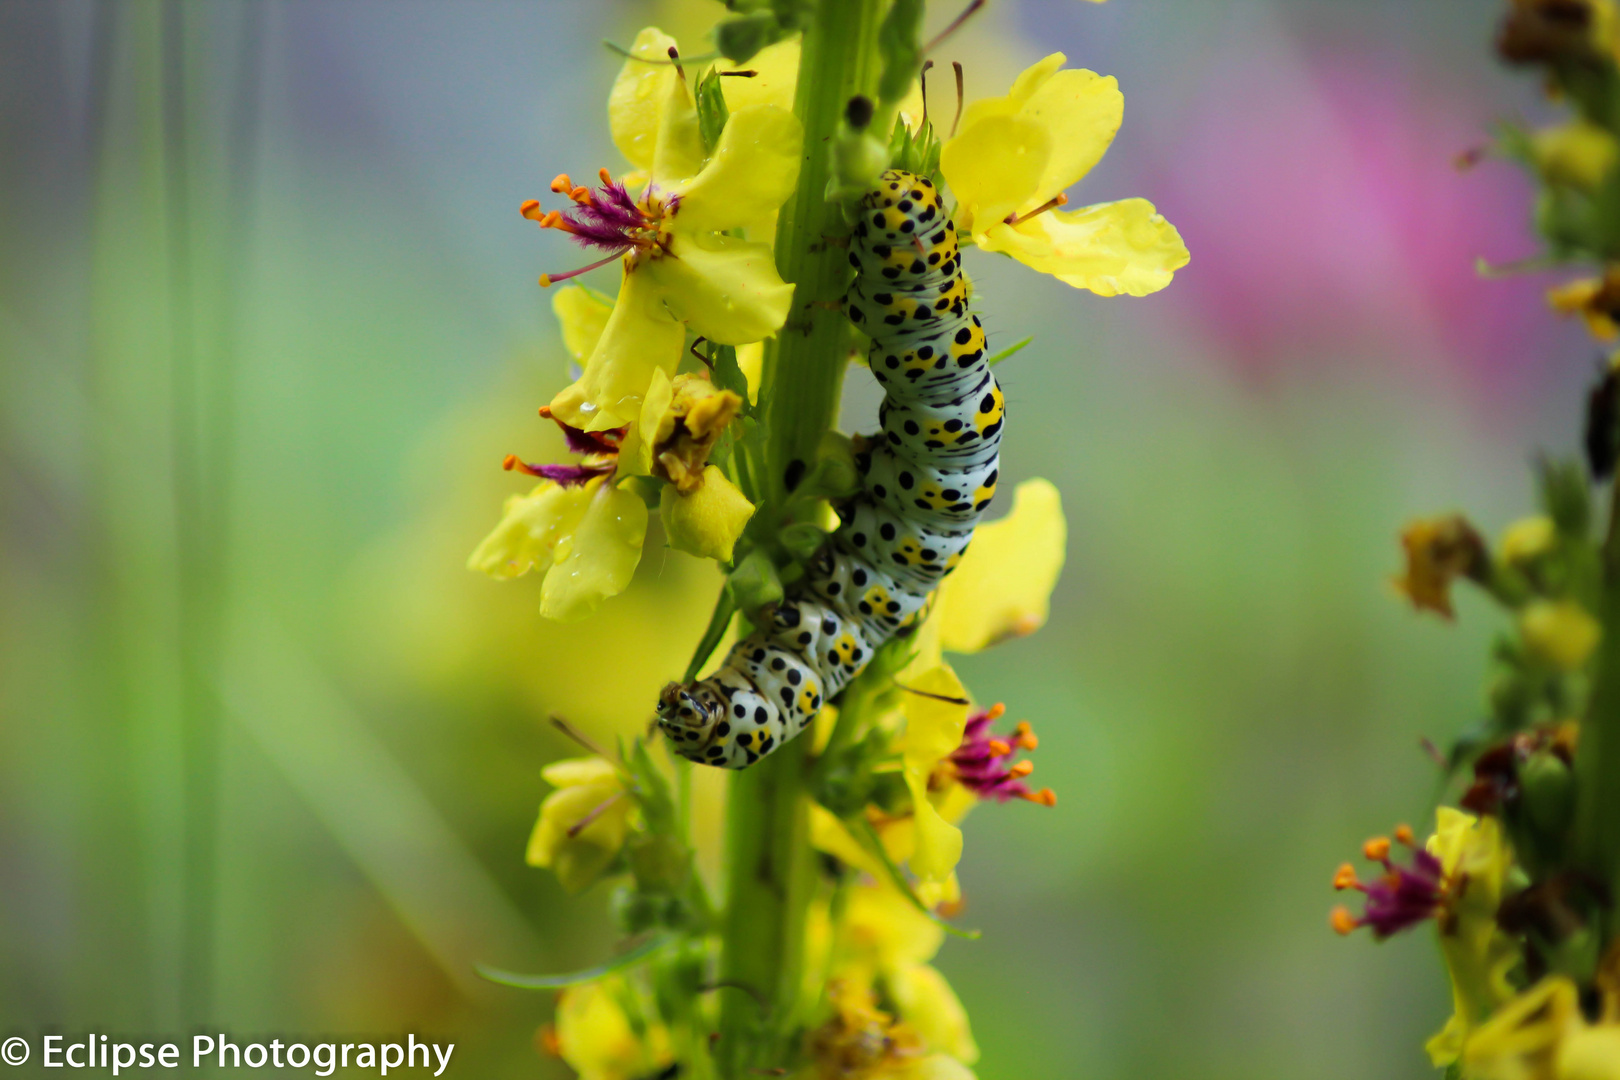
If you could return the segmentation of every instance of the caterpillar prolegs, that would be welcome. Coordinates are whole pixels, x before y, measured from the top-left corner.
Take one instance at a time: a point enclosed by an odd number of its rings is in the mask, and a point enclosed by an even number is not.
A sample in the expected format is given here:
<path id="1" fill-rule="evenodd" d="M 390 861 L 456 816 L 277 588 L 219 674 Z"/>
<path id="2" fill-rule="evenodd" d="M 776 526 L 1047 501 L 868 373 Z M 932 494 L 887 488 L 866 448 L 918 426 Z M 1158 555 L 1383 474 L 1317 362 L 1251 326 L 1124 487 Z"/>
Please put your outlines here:
<path id="1" fill-rule="evenodd" d="M 787 597 L 765 613 L 766 625 L 735 645 L 721 668 L 707 680 L 664 687 L 657 720 L 676 751 L 694 762 L 743 769 L 802 731 L 820 707 L 863 669 L 876 649 L 917 618 L 929 594 L 958 563 L 995 488 L 1005 401 L 987 363 L 984 330 L 968 308 L 956 232 L 937 190 L 925 177 L 890 169 L 862 199 L 848 257 L 858 273 L 846 297 L 847 314 L 872 340 L 868 365 L 886 391 L 880 411 L 881 431 L 855 456 L 863 490 L 839 509 L 842 522 Z"/>

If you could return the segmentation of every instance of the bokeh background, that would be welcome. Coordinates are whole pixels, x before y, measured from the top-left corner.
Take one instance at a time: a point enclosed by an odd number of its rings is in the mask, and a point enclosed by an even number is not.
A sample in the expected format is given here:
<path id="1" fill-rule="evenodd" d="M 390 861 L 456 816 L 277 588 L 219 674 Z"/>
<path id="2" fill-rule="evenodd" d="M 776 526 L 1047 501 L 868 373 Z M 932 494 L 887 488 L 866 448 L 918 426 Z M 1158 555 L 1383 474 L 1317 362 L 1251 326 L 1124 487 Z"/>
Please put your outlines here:
<path id="1" fill-rule="evenodd" d="M 471 964 L 565 971 L 602 957 L 613 939 L 601 891 L 572 898 L 521 859 L 548 761 L 571 750 L 544 722 L 554 710 L 604 737 L 641 725 L 658 684 L 680 670 L 717 583 L 707 567 L 651 543 L 633 590 L 580 627 L 542 624 L 534 582 L 496 585 L 461 565 L 515 483 L 498 461 L 556 449 L 532 411 L 564 380 L 566 360 L 537 273 L 576 265 L 575 255 L 515 213 L 558 172 L 616 164 L 603 114 L 617 59 L 598 45 L 654 21 L 694 44 L 718 3 L 2 1 L 0 41 L 0 1029 L 186 1033 L 197 1016 L 235 1034 L 412 1033 L 456 1041 L 456 1076 L 551 1078 L 567 1072 L 533 1048 L 550 1000 L 479 983 Z M 1416 513 L 1464 508 L 1493 532 L 1529 507 L 1532 454 L 1572 451 L 1595 350 L 1544 307 L 1548 275 L 1484 279 L 1473 266 L 1532 255 L 1528 185 L 1508 164 L 1453 165 L 1498 119 L 1540 109 L 1534 85 L 1491 60 L 1495 0 L 1000 0 L 940 53 L 966 62 L 969 96 L 992 94 L 1047 50 L 1119 78 L 1129 107 L 1115 147 L 1074 198 L 1149 197 L 1183 232 L 1194 258 L 1164 294 L 1104 301 L 987 257 L 969 258 L 993 341 L 1036 340 L 1003 370 L 1012 410 L 1005 475 L 1055 479 L 1071 516 L 1069 565 L 1043 633 L 960 663 L 968 683 L 1039 729 L 1038 780 L 1061 793 L 1057 807 L 983 807 L 967 823 L 966 914 L 984 940 L 948 942 L 939 961 L 972 1012 L 985 1078 L 1423 1078 L 1422 1040 L 1450 1013 L 1443 975 L 1423 934 L 1376 947 L 1329 933 L 1330 872 L 1367 834 L 1430 815 L 1437 777 L 1418 739 L 1446 740 L 1476 718 L 1493 613 L 1466 597 L 1453 627 L 1406 612 L 1388 587 L 1400 524 Z M 865 423 L 877 398 L 860 372 L 850 378 L 849 422 Z"/>

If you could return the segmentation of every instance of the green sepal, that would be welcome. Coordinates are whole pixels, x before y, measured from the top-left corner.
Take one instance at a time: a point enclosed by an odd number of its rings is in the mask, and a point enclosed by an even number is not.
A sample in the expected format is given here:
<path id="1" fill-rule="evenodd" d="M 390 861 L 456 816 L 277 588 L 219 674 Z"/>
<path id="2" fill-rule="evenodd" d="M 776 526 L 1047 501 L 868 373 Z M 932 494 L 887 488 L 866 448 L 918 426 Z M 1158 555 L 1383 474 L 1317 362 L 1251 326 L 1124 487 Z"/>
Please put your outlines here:
<path id="1" fill-rule="evenodd" d="M 721 86 L 721 78 L 717 68 L 711 68 L 698 80 L 695 91 L 695 99 L 700 132 L 706 153 L 713 154 L 718 145 L 724 127 L 730 115 Z"/>
<path id="2" fill-rule="evenodd" d="M 646 740 L 638 737 L 632 742 L 630 753 L 624 756 L 625 764 L 632 778 L 632 795 L 636 798 L 648 833 L 661 836 L 675 836 L 677 827 L 676 803 L 669 780 L 648 752 Z"/>

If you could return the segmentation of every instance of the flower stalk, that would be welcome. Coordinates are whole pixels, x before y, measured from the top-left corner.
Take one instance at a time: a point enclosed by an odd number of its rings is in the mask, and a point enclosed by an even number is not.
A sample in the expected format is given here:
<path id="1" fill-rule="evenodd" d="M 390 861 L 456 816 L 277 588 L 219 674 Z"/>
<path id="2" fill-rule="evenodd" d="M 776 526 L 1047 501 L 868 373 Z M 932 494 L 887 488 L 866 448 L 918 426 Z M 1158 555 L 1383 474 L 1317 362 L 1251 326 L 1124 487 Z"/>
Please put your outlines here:
<path id="1" fill-rule="evenodd" d="M 757 540 L 769 545 L 791 521 L 786 505 L 797 482 L 814 463 L 824 434 L 835 425 L 850 342 L 850 323 L 835 306 L 848 282 L 844 250 L 827 239 L 848 233 L 838 206 L 824 197 L 833 164 L 826 147 L 836 137 L 849 99 L 870 89 L 878 73 L 877 32 L 881 5 L 874 0 L 824 0 L 804 30 L 794 109 L 806 133 L 798 188 L 780 212 L 775 250 L 780 276 L 797 287 L 784 331 L 765 344 L 761 393 L 767 434 L 761 490 L 744 490 L 761 509 L 756 518 Z M 717 1055 L 723 1077 L 744 1076 L 749 1069 L 776 1067 L 794 1051 L 790 1042 L 803 1013 L 805 930 L 815 879 L 815 856 L 809 839 L 808 738 L 795 740 L 753 768 L 731 776 L 728 799 L 726 916 L 721 955 L 721 981 L 756 992 L 724 992 Z"/>

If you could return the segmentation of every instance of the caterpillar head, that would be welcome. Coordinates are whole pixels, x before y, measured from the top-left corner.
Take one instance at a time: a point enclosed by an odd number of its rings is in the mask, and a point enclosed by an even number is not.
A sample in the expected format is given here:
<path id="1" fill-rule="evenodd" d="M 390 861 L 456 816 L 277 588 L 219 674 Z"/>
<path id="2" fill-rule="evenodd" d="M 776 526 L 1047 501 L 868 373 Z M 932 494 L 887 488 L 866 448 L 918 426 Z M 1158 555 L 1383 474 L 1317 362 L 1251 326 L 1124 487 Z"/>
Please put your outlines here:
<path id="1" fill-rule="evenodd" d="M 704 683 L 685 684 L 670 682 L 662 689 L 657 710 L 657 722 L 676 750 L 685 756 L 696 757 L 707 747 L 716 724 L 725 712 L 725 706 L 713 689 Z"/>

